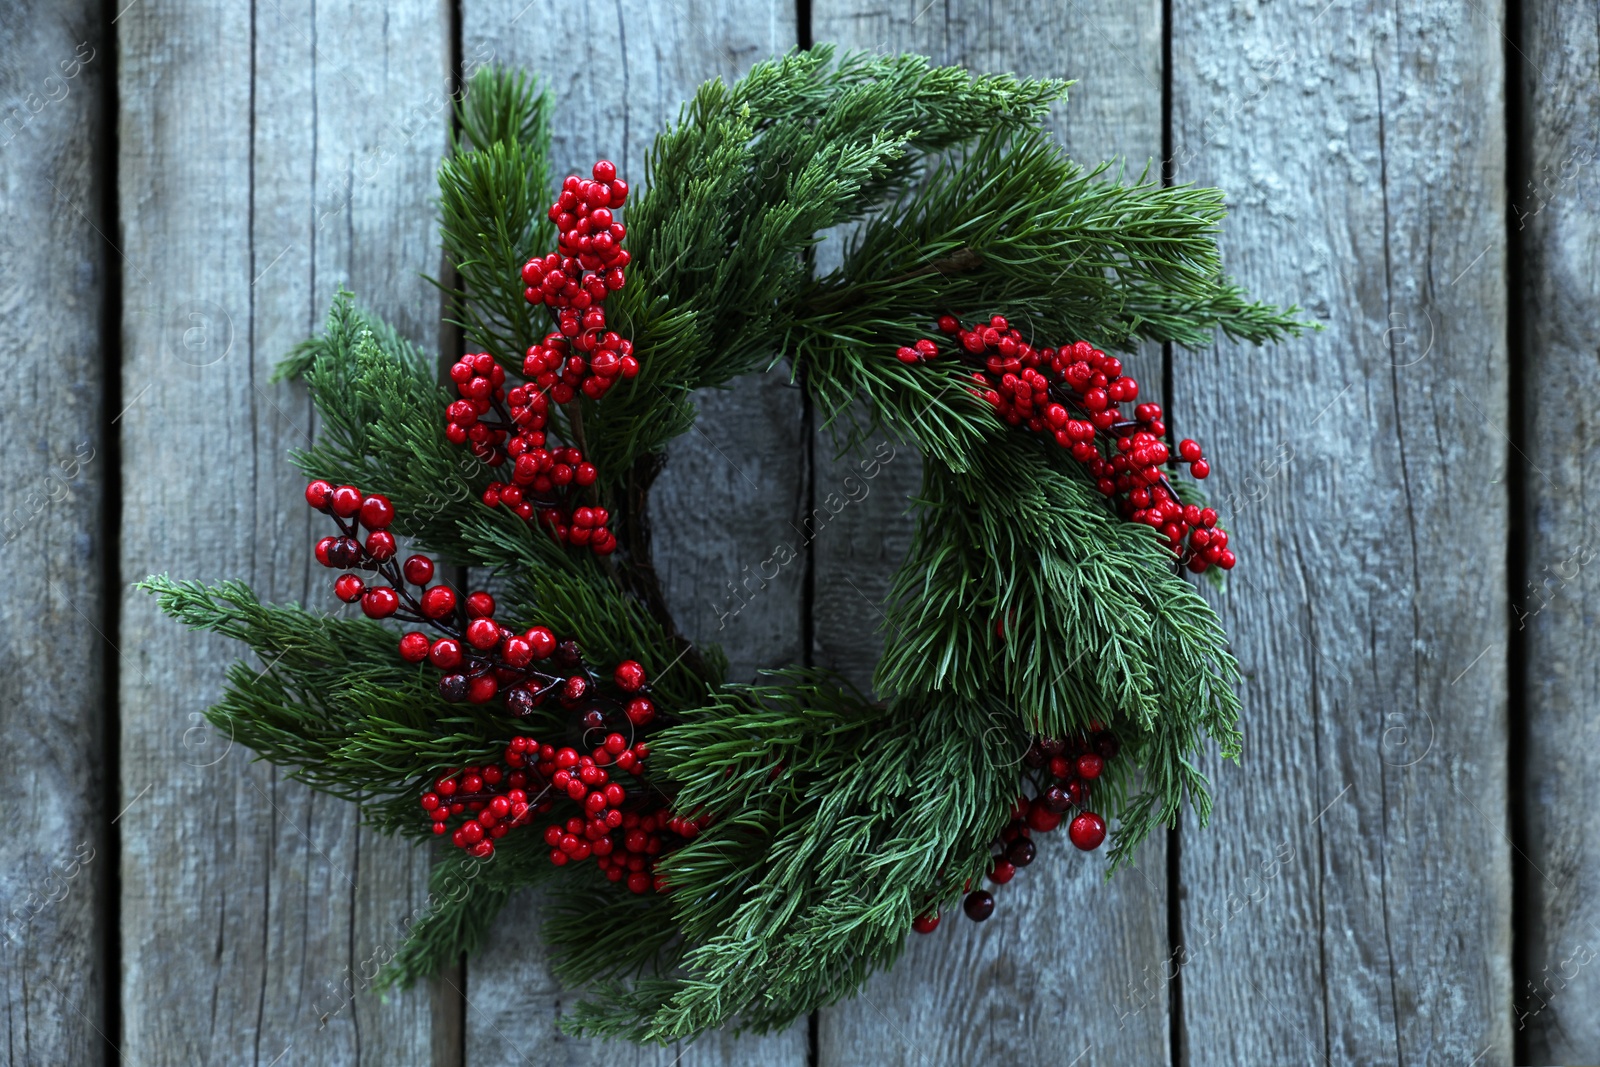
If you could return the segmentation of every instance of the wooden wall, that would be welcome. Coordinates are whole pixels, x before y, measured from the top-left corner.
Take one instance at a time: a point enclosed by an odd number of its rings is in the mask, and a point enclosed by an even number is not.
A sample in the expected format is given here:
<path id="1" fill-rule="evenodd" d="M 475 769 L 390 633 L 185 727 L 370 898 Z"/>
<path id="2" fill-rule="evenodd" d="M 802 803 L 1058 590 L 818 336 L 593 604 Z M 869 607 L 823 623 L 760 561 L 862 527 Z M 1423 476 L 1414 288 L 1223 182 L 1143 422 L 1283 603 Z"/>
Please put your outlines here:
<path id="1" fill-rule="evenodd" d="M 0 632 L 0 797 L 5 1051 L 15 1064 L 673 1064 L 1514 1063 L 1600 1060 L 1600 738 L 1589 591 L 1600 528 L 1582 487 L 1599 465 L 1600 231 L 1596 223 L 1600 48 L 1592 12 L 1547 0 L 1494 8 L 1466 0 L 1414 4 L 955 0 L 621 0 L 608 6 L 532 0 L 22 2 L 0 13 L 0 309 L 5 620 Z M 433 170 L 449 137 L 448 95 L 480 63 L 519 63 L 543 73 L 558 99 L 558 174 L 606 156 L 638 175 L 650 140 L 698 83 L 810 40 L 925 53 L 940 62 L 1080 80 L 1053 124 L 1073 153 L 1226 189 L 1228 269 L 1262 298 L 1301 305 L 1322 331 L 1280 346 L 1140 353 L 1139 377 L 1164 389 L 1174 425 L 1223 459 L 1210 485 L 1244 560 L 1215 599 L 1245 670 L 1246 758 L 1212 767 L 1220 795 L 1214 822 L 1151 840 L 1136 867 L 1105 884 L 1100 860 L 1050 848 L 983 927 L 951 921 L 851 1000 L 766 1039 L 717 1035 L 659 1051 L 565 1039 L 554 1022 L 572 998 L 549 977 L 537 936 L 538 900 L 513 900 L 488 951 L 425 987 L 381 1001 L 368 980 L 426 894 L 424 858 L 265 765 L 201 719 L 233 649 L 180 630 L 129 584 L 150 573 L 248 579 L 267 597 L 317 602 L 288 450 L 318 433 L 304 390 L 269 382 L 271 368 L 346 285 L 420 343 L 453 344 L 439 321 Z M 775 375 L 702 396 L 699 426 L 674 444 L 657 492 L 657 552 L 676 613 L 692 636 L 722 642 L 738 674 L 809 659 L 866 681 L 881 644 L 876 606 L 906 543 L 919 462 L 904 451 L 741 612 L 727 614 L 727 585 L 768 557 L 845 475 L 797 391 Z"/>

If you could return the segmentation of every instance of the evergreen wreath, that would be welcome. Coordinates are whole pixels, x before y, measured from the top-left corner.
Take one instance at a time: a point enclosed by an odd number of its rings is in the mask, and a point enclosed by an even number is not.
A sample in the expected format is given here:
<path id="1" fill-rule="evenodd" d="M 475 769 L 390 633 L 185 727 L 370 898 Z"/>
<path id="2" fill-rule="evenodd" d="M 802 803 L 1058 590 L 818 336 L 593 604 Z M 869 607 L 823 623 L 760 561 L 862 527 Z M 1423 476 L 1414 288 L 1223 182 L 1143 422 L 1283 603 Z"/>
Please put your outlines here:
<path id="1" fill-rule="evenodd" d="M 1215 238 L 1224 210 L 1221 192 L 1081 169 L 1041 128 L 1069 82 L 971 74 L 914 56 L 842 55 L 824 45 L 759 64 L 742 81 L 706 83 L 649 153 L 644 190 L 634 193 L 608 162 L 550 189 L 551 98 L 523 74 L 480 70 L 458 108 L 459 134 L 438 174 L 444 248 L 455 268 L 454 319 L 472 349 L 441 380 L 434 361 L 340 293 L 323 334 L 298 347 L 279 374 L 307 383 L 323 420 L 319 443 L 293 457 L 311 479 L 305 497 L 337 525 L 315 550 L 361 618 L 260 602 L 244 583 L 143 582 L 175 619 L 244 641 L 268 669 L 235 663 L 209 720 L 304 782 L 355 802 L 382 831 L 452 840 L 434 864 L 429 908 L 384 972 L 404 986 L 481 945 L 508 895 L 536 883 L 550 895 L 546 937 L 558 977 L 589 992 L 564 1023 L 572 1032 L 666 1042 L 727 1024 L 764 1032 L 848 995 L 957 899 L 979 921 L 995 906 L 981 882 L 1006 883 L 1062 821 L 1080 850 L 1098 847 L 1112 824 L 1111 871 L 1187 803 L 1204 822 L 1211 802 L 1194 757 L 1206 739 L 1238 755 L 1238 671 L 1217 616 L 1183 575 L 1232 568 L 1227 536 L 1178 468 L 1204 479 L 1209 464 L 1193 440 L 1170 447 L 1162 414 L 1110 354 L 1146 340 L 1200 347 L 1218 331 L 1260 344 L 1299 331 L 1293 313 L 1252 302 L 1223 276 Z M 806 388 L 845 452 L 877 432 L 914 445 L 924 458 L 913 543 L 893 580 L 874 700 L 824 670 L 792 667 L 733 684 L 718 648 L 690 643 L 675 627 L 651 562 L 648 493 L 670 441 L 693 425 L 693 391 L 782 364 Z M 840 266 L 819 276 L 809 252 L 826 229 L 853 223 Z M 494 590 L 459 596 L 437 565 L 474 568 Z"/>

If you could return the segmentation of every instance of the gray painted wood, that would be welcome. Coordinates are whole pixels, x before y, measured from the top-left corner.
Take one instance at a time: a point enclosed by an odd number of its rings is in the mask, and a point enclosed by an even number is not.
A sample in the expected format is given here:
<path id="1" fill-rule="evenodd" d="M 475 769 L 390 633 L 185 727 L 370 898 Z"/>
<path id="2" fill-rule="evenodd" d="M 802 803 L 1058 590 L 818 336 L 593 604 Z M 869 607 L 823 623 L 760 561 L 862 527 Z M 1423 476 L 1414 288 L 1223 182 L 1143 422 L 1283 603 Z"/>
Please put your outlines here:
<path id="1" fill-rule="evenodd" d="M 247 578 L 264 597 L 334 607 L 325 573 L 314 576 L 308 548 L 321 532 L 297 501 L 303 483 L 285 455 L 315 431 L 304 388 L 269 384 L 271 368 L 292 345 L 319 327 L 338 285 L 347 285 L 419 342 L 435 338 L 440 299 L 418 273 L 437 270 L 440 255 L 428 200 L 448 130 L 449 18 L 438 3 L 389 4 L 381 18 L 354 4 L 175 5 L 150 0 L 129 7 L 118 21 L 120 120 L 119 192 L 125 244 L 123 575 L 131 580 L 157 570 L 188 578 Z M 238 648 L 181 631 L 143 594 L 124 589 L 122 693 L 122 993 L 125 1057 L 138 1063 L 428 1063 L 434 1051 L 431 996 L 425 987 L 381 1003 L 368 992 L 369 977 L 402 937 L 401 920 L 425 904 L 425 855 L 359 828 L 354 808 L 298 786 L 200 722 L 199 711 L 221 692 L 221 667 Z"/>
<path id="2" fill-rule="evenodd" d="M 1157 839 L 1142 849 L 1138 865 L 1107 884 L 1102 856 L 1084 856 L 1061 840 L 1047 840 L 1039 860 L 998 893 L 996 916 L 979 926 L 952 912 L 932 936 L 912 935 L 906 955 L 893 971 L 875 977 L 858 997 L 819 1013 L 818 1050 L 821 1064 L 961 1064 L 990 1061 L 1024 1064 L 1165 1063 L 1169 1048 L 1165 842 Z M 1053 126 L 1071 152 L 1087 164 L 1124 156 L 1135 176 L 1161 153 L 1161 6 L 1156 3 L 1084 3 L 1054 6 L 958 3 L 934 7 L 912 0 L 904 3 L 817 2 L 814 9 L 816 40 L 879 51 L 915 51 L 972 69 L 1079 79 L 1068 103 L 1057 111 Z M 907 500 L 920 484 L 921 462 L 916 450 L 903 447 L 866 488 L 866 497 L 843 507 L 814 540 L 816 659 L 866 685 L 882 649 L 880 604 L 910 540 Z M 826 435 L 818 440 L 817 506 L 831 493 L 860 496 L 844 479 L 861 475 L 850 458 L 835 462 Z M 1136 356 L 1131 366 L 1149 393 L 1160 388 L 1160 352 Z M 1093 990 L 1093 1009 L 1082 997 Z"/>
<path id="3" fill-rule="evenodd" d="M 1600 49 L 1593 9 L 1543 2 L 1523 6 L 1525 128 L 1532 146 L 1528 176 L 1511 194 L 1512 222 L 1525 253 L 1526 441 L 1528 564 L 1513 586 L 1513 626 L 1524 628 L 1528 660 L 1526 769 L 1527 857 L 1518 857 L 1527 893 L 1525 972 L 1513 992 L 1515 1024 L 1526 1031 L 1530 1063 L 1600 1061 L 1600 845 L 1596 842 L 1594 813 L 1600 804 L 1600 757 L 1594 708 L 1600 701 L 1600 663 L 1588 599 L 1596 588 L 1594 562 L 1600 547 L 1600 514 L 1587 498 L 1586 481 L 1600 463 L 1600 442 L 1593 425 L 1593 400 L 1600 386 L 1594 354 L 1600 350 L 1600 232 L 1595 227 L 1600 111 L 1593 89 Z"/>
<path id="4" fill-rule="evenodd" d="M 1177 178 L 1225 188 L 1232 211 L 1223 242 L 1228 269 L 1261 298 L 1304 305 L 1326 331 L 1261 351 L 1231 343 L 1175 357 L 1176 433 L 1196 436 L 1217 458 L 1210 490 L 1242 560 L 1217 603 L 1244 671 L 1246 749 L 1242 766 L 1211 767 L 1220 799 L 1211 830 L 1182 834 L 1184 1039 L 1189 1063 L 1512 1063 L 1509 858 L 1506 811 L 1506 267 L 1501 23 L 1497 10 L 1465 4 L 1244 6 L 1216 1 L 1174 7 L 1172 92 Z"/>
<path id="5" fill-rule="evenodd" d="M 7 223 L 0 233 L 0 360 L 7 380 L 0 407 L 0 561 L 8 584 L 0 636 L 0 731 L 8 751 L 0 775 L 7 829 L 0 842 L 0 991 L 7 1005 L 0 1031 L 7 1062 L 30 1064 L 94 1062 L 112 1053 L 104 1038 L 103 893 L 107 883 L 106 808 L 101 732 L 104 664 L 117 654 L 105 641 L 101 512 L 107 458 L 100 428 L 103 391 L 102 310 L 108 297 L 107 257 L 116 255 L 103 239 L 101 148 L 106 130 L 100 97 L 109 62 L 96 5 L 12 5 L 0 17 L 5 59 L 0 65 L 0 180 Z"/>
<path id="6" fill-rule="evenodd" d="M 800 660 L 803 571 L 794 566 L 765 581 L 758 570 L 780 540 L 794 537 L 806 476 L 800 395 L 776 374 L 743 378 L 731 392 L 703 391 L 697 427 L 673 443 L 652 495 L 654 554 L 675 619 L 691 640 L 719 642 L 729 655 L 733 678 L 750 679 L 757 669 Z M 554 174 L 583 173 L 599 158 L 611 158 L 624 176 L 642 186 L 644 151 L 699 84 L 710 76 L 737 77 L 758 60 L 791 48 L 796 39 L 793 5 L 779 0 L 654 4 L 633 0 L 612 6 L 566 5 L 543 0 L 463 3 L 464 55 L 527 67 L 544 78 L 556 97 Z M 466 1059 L 469 1064 L 527 1063 L 802 1064 L 806 1058 L 805 1024 L 774 1037 L 736 1039 L 720 1034 L 664 1049 L 565 1039 L 555 1031 L 556 1016 L 576 998 L 551 981 L 538 937 L 538 900 L 530 893 L 513 901 L 496 925 L 491 946 L 468 964 Z M 582 37 L 590 54 L 606 57 L 599 67 L 573 62 L 567 35 Z M 737 599 L 727 583 L 744 587 Z"/>

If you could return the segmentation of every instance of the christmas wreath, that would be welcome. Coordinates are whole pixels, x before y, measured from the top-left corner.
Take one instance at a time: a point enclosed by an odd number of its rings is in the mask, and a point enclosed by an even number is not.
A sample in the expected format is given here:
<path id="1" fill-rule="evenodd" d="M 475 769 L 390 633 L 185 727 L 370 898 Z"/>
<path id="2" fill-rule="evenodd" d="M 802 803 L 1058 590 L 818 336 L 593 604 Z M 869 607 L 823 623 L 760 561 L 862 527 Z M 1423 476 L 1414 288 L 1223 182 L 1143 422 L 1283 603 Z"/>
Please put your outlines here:
<path id="1" fill-rule="evenodd" d="M 991 891 L 1036 858 L 1035 838 L 1065 823 L 1072 844 L 1094 850 L 1112 827 L 1111 870 L 1187 803 L 1204 821 L 1211 804 L 1194 756 L 1207 739 L 1231 757 L 1239 751 L 1237 669 L 1216 615 L 1186 577 L 1233 567 L 1229 538 L 1179 469 L 1203 480 L 1209 463 L 1193 440 L 1170 443 L 1164 416 L 1113 354 L 1147 340 L 1197 347 L 1224 333 L 1259 343 L 1297 331 L 1292 313 L 1249 301 L 1220 271 L 1221 193 L 1080 169 L 1041 128 L 1069 83 L 972 74 L 912 56 L 842 56 L 823 46 L 759 64 L 738 83 L 707 82 L 651 150 L 641 191 L 605 163 L 550 187 L 551 99 L 522 74 L 480 70 L 458 108 L 460 134 L 438 173 L 455 320 L 470 347 L 447 371 L 341 293 L 322 335 L 302 344 L 280 368 L 309 387 L 323 422 L 317 445 L 294 456 L 307 475 L 306 502 L 330 521 L 314 551 L 349 613 L 262 603 L 240 582 L 145 581 L 172 617 L 244 641 L 267 667 L 236 663 L 210 720 L 311 785 L 352 800 L 385 832 L 441 838 L 430 903 L 385 975 L 404 985 L 481 944 L 510 893 L 540 883 L 550 898 L 546 937 L 558 977 L 588 991 L 565 1023 L 576 1032 L 664 1042 L 727 1024 L 766 1031 L 847 995 L 957 900 L 975 921 L 992 913 Z M 674 625 L 651 561 L 648 495 L 670 441 L 694 423 L 693 391 L 780 366 L 804 386 L 844 451 L 881 432 L 919 448 L 924 463 L 912 544 L 893 581 L 874 699 L 822 670 L 794 667 L 731 683 L 717 648 L 688 641 Z M 826 230 L 848 224 L 841 263 L 820 274 L 811 251 Z M 476 576 L 464 596 L 446 573 Z"/>

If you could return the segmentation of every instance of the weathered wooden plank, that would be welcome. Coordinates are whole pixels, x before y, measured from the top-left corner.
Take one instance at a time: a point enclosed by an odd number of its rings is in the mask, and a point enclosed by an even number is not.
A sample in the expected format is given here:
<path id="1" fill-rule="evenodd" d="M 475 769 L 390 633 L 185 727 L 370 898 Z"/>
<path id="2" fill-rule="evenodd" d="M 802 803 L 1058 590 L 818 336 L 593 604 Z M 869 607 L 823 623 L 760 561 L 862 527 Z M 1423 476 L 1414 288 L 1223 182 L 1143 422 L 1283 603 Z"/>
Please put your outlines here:
<path id="1" fill-rule="evenodd" d="M 0 1040 L 10 1063 L 93 1063 L 114 1053 L 104 1037 L 103 891 L 107 884 L 104 827 L 115 811 L 103 787 L 102 738 L 103 664 L 117 653 L 106 644 L 101 513 L 107 459 L 102 435 L 104 314 L 112 249 L 103 238 L 101 144 L 107 128 L 100 100 L 109 61 L 97 5 L 79 2 L 61 5 L 19 4 L 0 13 L 7 58 L 0 66 L 0 186 L 7 223 L 0 237 L 0 352 L 8 383 L 0 398 L 0 555 L 9 583 L 0 636 L 0 728 L 9 754 L 0 769 L 8 829 L 0 843 L 0 990 L 8 1007 L 0 1026 Z"/>
<path id="2" fill-rule="evenodd" d="M 819 1013 L 818 1047 L 820 1064 L 904 1064 L 1165 1062 L 1169 1052 L 1165 843 L 1155 839 L 1141 853 L 1139 865 L 1106 884 L 1102 857 L 1086 857 L 1058 841 L 1048 842 L 1039 861 L 999 894 L 996 915 L 980 927 L 953 913 L 933 936 L 915 937 L 897 968 L 872 980 L 858 998 Z M 919 52 L 976 70 L 1080 79 L 1070 102 L 1055 114 L 1054 128 L 1075 155 L 1089 165 L 1113 156 L 1124 156 L 1135 176 L 1161 153 L 1161 5 L 1153 2 L 1046 5 L 954 3 L 934 8 L 921 1 L 867 4 L 841 1 L 815 4 L 815 38 L 852 48 Z M 882 648 L 880 604 L 910 539 L 907 499 L 920 484 L 921 461 L 915 450 L 901 445 L 858 501 L 844 505 L 814 539 L 816 659 L 866 685 Z M 817 500 L 863 494 L 844 479 L 862 480 L 853 460 L 833 461 L 827 438 L 818 439 Z M 1136 358 L 1133 367 L 1149 393 L 1160 388 L 1159 350 Z M 1088 989 L 1098 992 L 1093 1010 L 1067 1010 Z"/>
<path id="3" fill-rule="evenodd" d="M 733 678 L 749 679 L 757 668 L 797 662 L 801 654 L 801 568 L 792 567 L 767 580 L 758 569 L 798 521 L 805 479 L 801 400 L 777 375 L 746 377 L 730 392 L 702 392 L 698 427 L 674 442 L 651 498 L 655 558 L 677 621 L 693 640 L 719 642 L 730 657 Z M 555 96 L 554 163 L 556 175 L 584 172 L 598 158 L 611 158 L 626 177 L 642 182 L 644 154 L 657 132 L 677 117 L 679 105 L 708 77 L 737 77 L 758 60 L 792 47 L 796 40 L 794 5 L 778 0 L 654 4 L 633 0 L 602 8 L 559 4 L 548 0 L 463 3 L 464 54 L 528 68 L 545 79 Z M 529 894 L 513 902 L 496 926 L 491 946 L 468 965 L 467 1063 L 509 1062 L 731 1063 L 802 1064 L 806 1056 L 805 1026 L 765 1039 L 709 1035 L 690 1045 L 659 1049 L 566 1040 L 554 1031 L 556 1015 L 574 998 L 550 979 L 538 939 L 538 901 Z M 569 40 L 581 39 L 590 54 L 607 57 L 603 63 L 573 62 Z"/>
<path id="4" fill-rule="evenodd" d="M 1527 573 L 1514 576 L 1513 611 L 1527 651 L 1525 794 L 1528 855 L 1512 861 L 1524 865 L 1524 971 L 1512 993 L 1516 1026 L 1527 1033 L 1526 1063 L 1600 1061 L 1600 969 L 1592 964 L 1600 944 L 1600 849 L 1593 838 L 1593 813 L 1600 804 L 1600 741 L 1593 709 L 1600 703 L 1600 658 L 1586 597 L 1596 588 L 1592 564 L 1600 547 L 1600 520 L 1585 490 L 1587 476 L 1600 467 L 1600 437 L 1592 423 L 1600 382 L 1594 356 L 1600 345 L 1600 233 L 1594 224 L 1600 103 L 1592 91 L 1600 45 L 1592 12 L 1554 2 L 1522 5 L 1524 128 L 1532 144 L 1527 172 L 1512 190 L 1512 222 L 1526 262 L 1523 288 L 1526 402 L 1525 474 L 1528 540 Z"/>
<path id="5" fill-rule="evenodd" d="M 1506 812 L 1506 406 L 1503 67 L 1499 12 L 1476 4 L 1244 6 L 1219 1 L 1174 6 L 1172 96 L 1178 180 L 1220 185 L 1233 207 L 1223 241 L 1229 269 L 1259 297 L 1302 304 L 1325 332 L 1263 350 L 1227 343 L 1175 358 L 1176 433 L 1196 435 L 1219 458 L 1210 484 L 1241 560 L 1218 604 L 1245 672 L 1246 752 L 1241 766 L 1213 767 L 1219 807 L 1211 830 L 1182 838 L 1185 1052 L 1190 1063 L 1511 1062 L 1510 899 Z"/>
<path id="6" fill-rule="evenodd" d="M 300 479 L 285 456 L 314 430 L 304 389 L 268 384 L 271 368 L 290 346 L 318 327 L 339 284 L 347 285 L 418 341 L 434 340 L 440 299 L 418 273 L 436 270 L 440 257 L 430 206 L 432 171 L 448 135 L 449 18 L 437 3 L 391 4 L 380 20 L 350 4 L 275 3 L 258 8 L 149 2 L 130 7 L 119 20 L 120 192 L 126 241 L 123 573 L 133 578 L 164 569 L 185 577 L 249 579 L 264 597 L 333 607 L 325 575 L 314 576 L 307 548 L 320 532 L 297 502 Z M 359 828 L 354 808 L 298 786 L 200 723 L 199 711 L 221 691 L 220 665 L 237 653 L 226 641 L 199 639 L 158 616 L 149 597 L 124 595 L 123 748 L 122 981 L 127 1058 L 141 1063 L 427 1063 L 432 1056 L 430 996 L 425 988 L 381 1003 L 367 992 L 371 976 L 402 935 L 400 920 L 424 906 L 426 857 Z"/>

